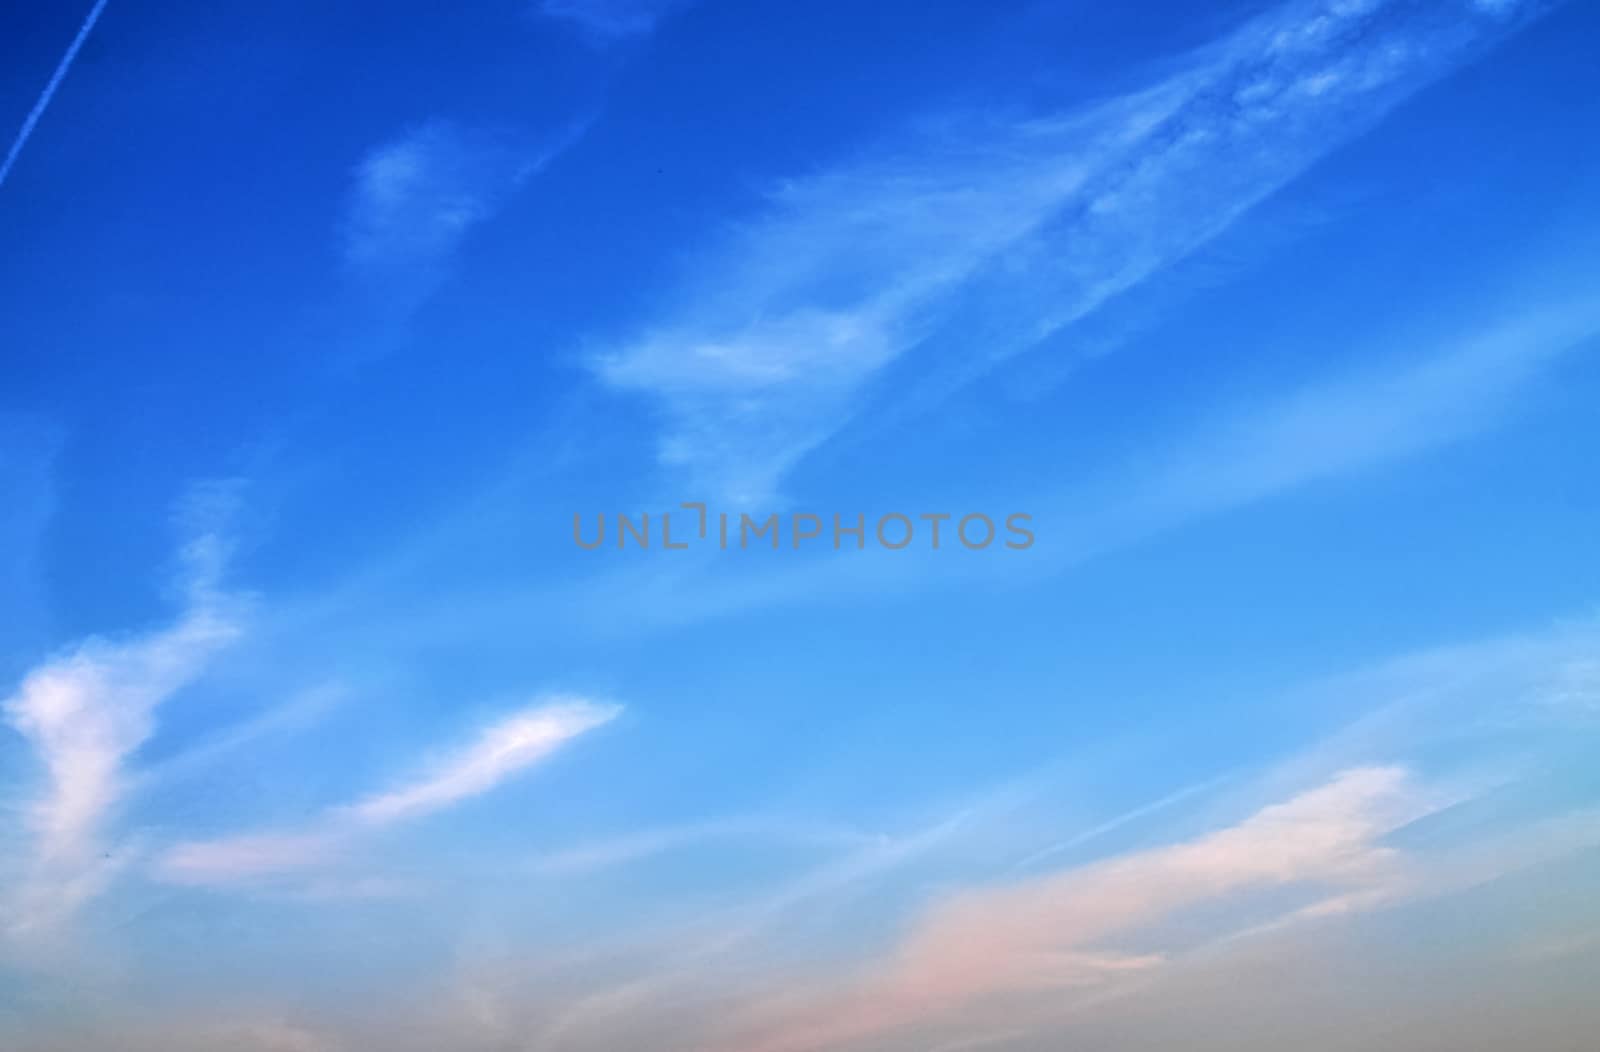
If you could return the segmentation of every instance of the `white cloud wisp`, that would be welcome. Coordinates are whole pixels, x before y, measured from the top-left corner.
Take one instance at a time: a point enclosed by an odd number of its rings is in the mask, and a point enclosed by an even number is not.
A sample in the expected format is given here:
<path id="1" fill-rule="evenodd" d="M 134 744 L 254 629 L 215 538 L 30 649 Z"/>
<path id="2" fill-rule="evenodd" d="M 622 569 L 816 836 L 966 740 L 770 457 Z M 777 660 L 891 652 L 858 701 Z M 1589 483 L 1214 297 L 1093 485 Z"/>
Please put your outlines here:
<path id="1" fill-rule="evenodd" d="M 175 883 L 201 885 L 234 883 L 311 867 L 328 862 L 363 834 L 414 820 L 489 792 L 538 763 L 583 734 L 615 719 L 620 707 L 571 697 L 537 702 L 490 725 L 475 740 L 446 756 L 435 767 L 396 787 L 326 811 L 321 819 L 306 828 L 235 836 L 177 844 L 164 855 L 158 868 L 162 876 Z"/>
<path id="2" fill-rule="evenodd" d="M 1376 0 L 1297 0 L 1249 23 L 1228 38 L 1191 56 L 1186 69 L 1140 93 L 1077 110 L 1030 117 L 952 117 L 914 142 L 777 188 L 769 212 L 724 245 L 683 290 L 682 304 L 592 362 L 608 385 L 651 395 L 665 420 L 660 457 L 727 501 L 767 500 L 790 467 L 849 420 L 871 379 L 915 347 L 948 342 L 934 389 L 950 389 L 1096 311 L 1104 303 L 1184 258 L 1332 150 L 1372 126 L 1399 102 L 1500 39 L 1546 5 L 1525 4 L 1515 19 L 1452 0 L 1409 6 Z"/>

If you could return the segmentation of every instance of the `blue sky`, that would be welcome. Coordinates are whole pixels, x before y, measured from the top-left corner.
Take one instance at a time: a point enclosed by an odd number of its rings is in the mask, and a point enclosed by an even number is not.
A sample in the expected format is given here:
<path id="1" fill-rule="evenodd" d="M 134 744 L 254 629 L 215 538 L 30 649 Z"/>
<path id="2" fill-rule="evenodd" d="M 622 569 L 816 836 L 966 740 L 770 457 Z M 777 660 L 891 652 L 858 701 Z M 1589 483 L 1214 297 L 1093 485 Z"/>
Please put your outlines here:
<path id="1" fill-rule="evenodd" d="M 1600 11 L 1584 0 L 1289 0 L 1187 4 L 517 0 L 469 5 L 109 3 L 9 8 L 0 18 L 0 106 L 12 126 L 0 218 L 0 1046 L 32 1050 L 679 1049 L 717 1052 L 1214 1047 L 1578 1049 L 1600 1019 L 1589 992 L 1600 975 L 1600 558 L 1600 296 Z M 676 537 L 694 521 L 684 502 L 783 524 L 780 547 L 579 548 L 573 522 L 671 512 Z M 1030 547 L 930 545 L 929 514 L 1029 515 Z M 795 515 L 869 523 L 865 548 L 789 543 Z M 890 551 L 869 535 L 882 515 L 914 519 L 915 543 Z"/>

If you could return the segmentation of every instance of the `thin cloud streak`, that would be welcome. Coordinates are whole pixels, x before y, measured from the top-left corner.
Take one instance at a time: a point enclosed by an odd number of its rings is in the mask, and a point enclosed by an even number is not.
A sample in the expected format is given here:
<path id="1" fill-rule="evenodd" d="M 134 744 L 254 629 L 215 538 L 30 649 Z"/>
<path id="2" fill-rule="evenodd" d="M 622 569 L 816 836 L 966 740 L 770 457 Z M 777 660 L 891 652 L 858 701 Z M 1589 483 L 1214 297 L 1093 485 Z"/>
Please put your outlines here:
<path id="1" fill-rule="evenodd" d="M 979 815 L 998 813 L 1011 799 L 1010 792 L 993 795 L 925 827 L 897 836 L 887 836 L 852 850 L 750 901 L 699 919 L 685 931 L 675 931 L 666 941 L 671 948 L 668 965 L 581 996 L 541 1023 L 529 1048 L 542 1050 L 589 1046 L 584 1042 L 598 1042 L 600 1047 L 614 1047 L 620 1040 L 617 1035 L 648 1014 L 666 1012 L 668 1004 L 680 1005 L 697 991 L 707 973 L 765 935 L 787 915 L 809 904 L 841 901 L 862 888 L 944 847 L 971 825 Z"/>
<path id="2" fill-rule="evenodd" d="M 1216 787 L 1225 781 L 1226 777 L 1218 777 L 1184 787 L 1149 803 L 1132 809 L 1028 855 L 1013 867 L 1014 872 L 1033 868 L 1039 863 L 1082 846 L 1135 822 L 1163 811 Z"/>
<path id="3" fill-rule="evenodd" d="M 537 860 L 532 868 L 538 873 L 550 875 L 571 875 L 624 866 L 661 855 L 718 841 L 737 840 L 830 847 L 884 843 L 887 838 L 844 827 L 771 819 L 722 819 L 647 830 L 584 844 L 554 852 Z"/>
<path id="4" fill-rule="evenodd" d="M 606 45 L 626 40 L 642 38 L 652 34 L 664 18 L 690 5 L 695 0 L 542 0 L 538 9 L 544 17 L 577 26 L 592 43 Z"/>
<path id="5" fill-rule="evenodd" d="M 354 821 L 369 826 L 383 826 L 424 816 L 490 790 L 510 776 L 542 760 L 574 738 L 613 719 L 620 711 L 619 707 L 572 699 L 521 712 L 488 728 L 472 746 L 446 760 L 434 773 L 395 790 L 369 797 L 340 812 Z"/>
<path id="6" fill-rule="evenodd" d="M 1445 447 L 1486 431 L 1512 409 L 1516 397 L 1569 358 L 1591 351 L 1600 335 L 1600 307 L 1591 299 L 1560 301 L 1493 322 L 1431 354 L 1310 385 L 1260 407 L 1215 412 L 1170 448 L 1181 451 L 1109 490 L 1073 493 L 1068 500 L 1053 501 L 1039 516 L 1068 525 L 1066 530 L 1041 539 L 1041 554 L 1070 565 L 1131 544 L 1179 523 L 1234 509 L 1326 479 L 1342 477 Z"/>
<path id="7" fill-rule="evenodd" d="M 234 883 L 327 864 L 358 841 L 363 834 L 409 822 L 487 793 L 539 762 L 581 735 L 613 720 L 621 711 L 619 706 L 566 697 L 539 702 L 500 720 L 485 729 L 475 741 L 442 758 L 434 768 L 393 789 L 328 809 L 320 820 L 304 828 L 273 831 L 178 844 L 164 853 L 157 866 L 158 875 L 173 883 L 203 885 Z"/>
<path id="8" fill-rule="evenodd" d="M 69 71 L 83 45 L 93 29 L 106 5 L 107 0 L 97 0 L 92 8 L 20 129 L 0 168 L 0 186 L 2 186 L 57 90 Z"/>

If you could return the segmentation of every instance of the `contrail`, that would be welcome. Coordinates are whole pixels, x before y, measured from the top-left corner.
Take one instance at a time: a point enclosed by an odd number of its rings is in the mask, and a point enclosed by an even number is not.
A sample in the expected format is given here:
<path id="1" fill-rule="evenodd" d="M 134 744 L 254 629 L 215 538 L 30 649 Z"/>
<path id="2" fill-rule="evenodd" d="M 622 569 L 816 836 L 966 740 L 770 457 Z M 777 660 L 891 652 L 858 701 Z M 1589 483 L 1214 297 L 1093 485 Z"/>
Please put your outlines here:
<path id="1" fill-rule="evenodd" d="M 68 72 L 86 38 L 93 28 L 108 0 L 97 0 L 72 42 L 38 100 L 26 118 L 0 169 L 0 187 L 4 182 L 16 160 L 60 84 Z"/>

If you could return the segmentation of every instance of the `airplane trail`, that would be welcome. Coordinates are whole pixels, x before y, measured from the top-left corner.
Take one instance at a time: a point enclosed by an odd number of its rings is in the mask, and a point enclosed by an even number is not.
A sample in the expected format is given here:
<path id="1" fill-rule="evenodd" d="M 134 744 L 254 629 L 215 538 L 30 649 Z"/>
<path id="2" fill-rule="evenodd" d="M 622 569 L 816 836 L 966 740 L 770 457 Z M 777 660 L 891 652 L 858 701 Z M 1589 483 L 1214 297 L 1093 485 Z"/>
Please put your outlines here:
<path id="1" fill-rule="evenodd" d="M 97 0 L 36 103 L 25 119 L 17 136 L 0 167 L 0 187 L 4 184 L 21 151 L 70 68 L 83 44 L 106 6 L 107 0 Z"/>

